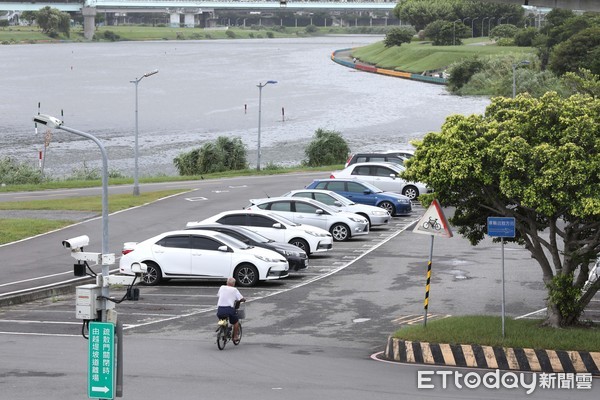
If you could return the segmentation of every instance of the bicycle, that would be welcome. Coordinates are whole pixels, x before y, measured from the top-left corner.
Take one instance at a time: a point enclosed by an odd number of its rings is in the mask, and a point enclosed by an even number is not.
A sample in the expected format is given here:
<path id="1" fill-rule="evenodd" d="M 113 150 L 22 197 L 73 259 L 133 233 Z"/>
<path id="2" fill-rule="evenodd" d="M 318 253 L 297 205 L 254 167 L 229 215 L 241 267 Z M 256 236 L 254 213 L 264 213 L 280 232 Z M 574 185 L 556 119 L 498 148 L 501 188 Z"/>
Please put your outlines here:
<path id="1" fill-rule="evenodd" d="M 218 325 L 216 330 L 217 334 L 217 345 L 220 351 L 224 349 L 228 341 L 232 341 L 233 344 L 237 346 L 241 342 L 242 334 L 242 326 L 241 321 L 245 316 L 245 309 L 240 307 L 240 303 L 236 301 L 236 307 L 238 318 L 239 318 L 238 335 L 237 339 L 233 339 L 233 325 L 229 323 L 229 318 L 224 318 L 219 320 L 217 325 Z"/>
<path id="2" fill-rule="evenodd" d="M 439 230 L 441 229 L 441 225 L 436 218 L 430 217 L 429 216 L 429 220 L 424 222 L 423 224 L 423 228 L 428 229 L 429 229 L 430 225 L 433 229 L 437 230 Z"/>

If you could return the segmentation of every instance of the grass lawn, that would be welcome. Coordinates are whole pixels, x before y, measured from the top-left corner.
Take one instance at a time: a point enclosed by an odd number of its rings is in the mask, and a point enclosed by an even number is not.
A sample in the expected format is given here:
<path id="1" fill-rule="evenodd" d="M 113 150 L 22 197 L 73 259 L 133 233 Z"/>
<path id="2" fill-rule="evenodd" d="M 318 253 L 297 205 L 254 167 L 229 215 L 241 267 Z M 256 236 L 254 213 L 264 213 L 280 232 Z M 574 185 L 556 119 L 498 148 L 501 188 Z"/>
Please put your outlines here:
<path id="1" fill-rule="evenodd" d="M 74 223 L 74 221 L 64 220 L 24 219 L 0 219 L 0 244 L 5 244 L 62 228 Z M 88 197 L 71 198 L 66 201 L 64 199 L 48 200 L 10 202 L 0 203 L 0 210 L 68 210 L 102 212 L 102 196 L 90 196 Z M 161 191 L 142 193 L 138 197 L 131 194 L 115 195 L 108 196 L 109 213 L 141 205 L 166 197 L 187 191 L 185 189 Z"/>
<path id="2" fill-rule="evenodd" d="M 435 46 L 425 42 L 417 42 L 386 48 L 383 42 L 379 42 L 352 50 L 352 54 L 361 60 L 375 65 L 380 68 L 417 73 L 442 69 L 459 60 L 479 56 L 510 54 L 534 54 L 534 50 L 529 47 L 519 47 L 476 44 L 485 42 L 487 38 L 467 39 L 464 45 L 456 46 Z"/>
<path id="3" fill-rule="evenodd" d="M 542 321 L 538 320 L 513 319 L 505 318 L 505 338 L 502 339 L 501 318 L 494 316 L 462 316 L 430 321 L 427 326 L 417 325 L 403 327 L 394 334 L 395 338 L 412 341 L 455 344 L 474 344 L 503 347 L 584 351 L 600 352 L 600 326 L 557 329 L 539 326 Z"/>

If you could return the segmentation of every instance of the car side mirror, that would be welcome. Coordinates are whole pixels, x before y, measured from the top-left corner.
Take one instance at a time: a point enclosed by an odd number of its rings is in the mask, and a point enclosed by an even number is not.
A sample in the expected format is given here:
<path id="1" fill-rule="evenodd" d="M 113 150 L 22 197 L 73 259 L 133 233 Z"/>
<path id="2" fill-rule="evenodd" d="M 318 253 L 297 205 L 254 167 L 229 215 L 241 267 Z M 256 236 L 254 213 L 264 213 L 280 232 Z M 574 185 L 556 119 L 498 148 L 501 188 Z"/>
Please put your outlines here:
<path id="1" fill-rule="evenodd" d="M 320 215 L 324 213 L 325 212 L 321 209 L 318 209 L 314 212 L 319 215 Z"/>
<path id="2" fill-rule="evenodd" d="M 228 246 L 224 245 L 218 247 L 218 251 L 225 252 L 229 252 L 229 250 Z"/>
<path id="3" fill-rule="evenodd" d="M 341 202 L 337 201 L 336 202 L 335 200 L 334 205 L 338 207 L 342 207 L 342 206 Z"/>
<path id="4" fill-rule="evenodd" d="M 396 179 L 397 175 L 395 174 L 390 174 L 390 176 L 392 179 Z"/>
<path id="5" fill-rule="evenodd" d="M 371 190 L 367 189 L 362 192 L 366 195 L 371 194 Z"/>
<path id="6" fill-rule="evenodd" d="M 275 223 L 271 226 L 274 228 L 278 229 L 282 229 L 283 227 L 281 223 Z"/>

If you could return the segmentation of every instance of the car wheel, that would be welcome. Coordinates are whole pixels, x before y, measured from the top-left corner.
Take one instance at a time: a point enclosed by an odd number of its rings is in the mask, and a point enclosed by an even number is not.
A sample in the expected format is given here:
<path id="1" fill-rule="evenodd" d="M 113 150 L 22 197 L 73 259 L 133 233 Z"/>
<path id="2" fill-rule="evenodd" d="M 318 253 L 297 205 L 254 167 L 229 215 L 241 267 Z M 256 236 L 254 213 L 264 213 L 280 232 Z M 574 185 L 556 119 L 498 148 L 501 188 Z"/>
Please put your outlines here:
<path id="1" fill-rule="evenodd" d="M 417 187 L 410 185 L 408 185 L 404 187 L 402 191 L 402 194 L 406 196 L 412 200 L 414 200 L 419 196 L 419 192 Z"/>
<path id="2" fill-rule="evenodd" d="M 259 275 L 258 271 L 256 267 L 250 264 L 242 264 L 236 268 L 234 273 L 234 277 L 238 285 L 238 286 L 247 287 L 254 286 L 258 283 L 259 279 Z"/>
<path id="3" fill-rule="evenodd" d="M 384 201 L 379 204 L 379 207 L 384 209 L 388 211 L 391 216 L 395 215 L 395 207 L 391 202 L 387 201 Z"/>
<path id="4" fill-rule="evenodd" d="M 156 264 L 152 262 L 144 262 L 147 266 L 147 272 L 142 275 L 142 284 L 149 286 L 154 286 L 159 284 L 162 278 L 162 273 L 160 267 Z"/>
<path id="5" fill-rule="evenodd" d="M 344 241 L 349 239 L 350 237 L 350 230 L 348 226 L 344 224 L 340 223 L 336 223 L 330 228 L 330 232 L 332 236 L 335 241 Z"/>
<path id="6" fill-rule="evenodd" d="M 289 243 L 305 251 L 307 255 L 310 254 L 310 248 L 308 243 L 306 240 L 299 238 L 295 238 L 291 240 L 290 239 Z"/>

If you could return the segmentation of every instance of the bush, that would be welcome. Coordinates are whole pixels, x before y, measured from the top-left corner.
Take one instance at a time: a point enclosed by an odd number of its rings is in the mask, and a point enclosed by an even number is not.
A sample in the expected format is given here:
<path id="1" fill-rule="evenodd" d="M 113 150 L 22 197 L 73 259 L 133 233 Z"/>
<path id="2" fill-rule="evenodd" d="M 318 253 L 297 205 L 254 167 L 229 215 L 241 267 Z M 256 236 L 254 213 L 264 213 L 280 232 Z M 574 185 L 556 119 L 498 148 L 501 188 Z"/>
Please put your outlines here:
<path id="1" fill-rule="evenodd" d="M 414 28 L 410 27 L 403 27 L 401 28 L 395 28 L 391 30 L 387 33 L 385 38 L 384 43 L 386 47 L 401 46 L 402 43 L 410 43 L 412 39 L 416 32 L 415 32 Z"/>
<path id="2" fill-rule="evenodd" d="M 227 29 L 226 34 L 227 37 L 232 39 L 236 37 L 236 35 L 234 31 L 232 30 L 228 30 Z"/>
<path id="3" fill-rule="evenodd" d="M 274 33 L 270 31 L 267 31 L 266 34 L 267 38 L 274 38 Z"/>
<path id="4" fill-rule="evenodd" d="M 305 153 L 308 160 L 303 163 L 312 167 L 327 165 L 342 164 L 345 162 L 350 150 L 348 145 L 339 132 L 335 131 L 327 131 L 320 128 L 315 131 L 314 139 L 309 144 L 305 150 Z"/>
<path id="5" fill-rule="evenodd" d="M 318 29 L 315 25 L 308 25 L 307 27 L 306 25 L 305 31 L 308 33 L 315 33 L 319 30 Z"/>
<path id="6" fill-rule="evenodd" d="M 533 46 L 534 41 L 538 33 L 536 28 L 530 27 L 532 28 L 527 28 L 519 30 L 515 35 L 513 39 L 516 46 L 523 47 L 529 47 Z"/>
<path id="7" fill-rule="evenodd" d="M 7 157 L 0 159 L 0 183 L 9 185 L 12 184 L 37 184 L 43 181 L 43 176 L 40 170 L 24 163 L 19 162 L 11 157 Z"/>
<path id="8" fill-rule="evenodd" d="M 484 68 L 484 63 L 480 59 L 476 58 L 474 59 L 467 59 L 453 63 L 448 69 L 450 76 L 448 79 L 448 87 L 450 91 L 455 91 L 461 88 L 468 83 L 472 76 Z"/>
<path id="9" fill-rule="evenodd" d="M 515 44 L 514 39 L 510 38 L 501 38 L 496 41 L 496 45 L 499 46 L 515 46 Z"/>
<path id="10" fill-rule="evenodd" d="M 103 36 L 104 39 L 111 41 L 116 41 L 120 39 L 120 35 L 119 35 L 112 31 L 108 30 L 106 31 L 104 31 Z"/>
<path id="11" fill-rule="evenodd" d="M 215 142 L 211 142 L 205 143 L 202 147 L 180 155 L 173 160 L 176 167 L 180 175 L 196 175 L 206 173 L 220 172 L 230 170 L 239 170 L 247 168 L 247 154 L 245 146 L 239 137 L 231 139 L 220 135 Z"/>
<path id="12" fill-rule="evenodd" d="M 504 38 L 514 38 L 519 30 L 515 25 L 509 24 L 502 24 L 495 27 L 491 30 L 490 37 L 496 40 Z"/>

